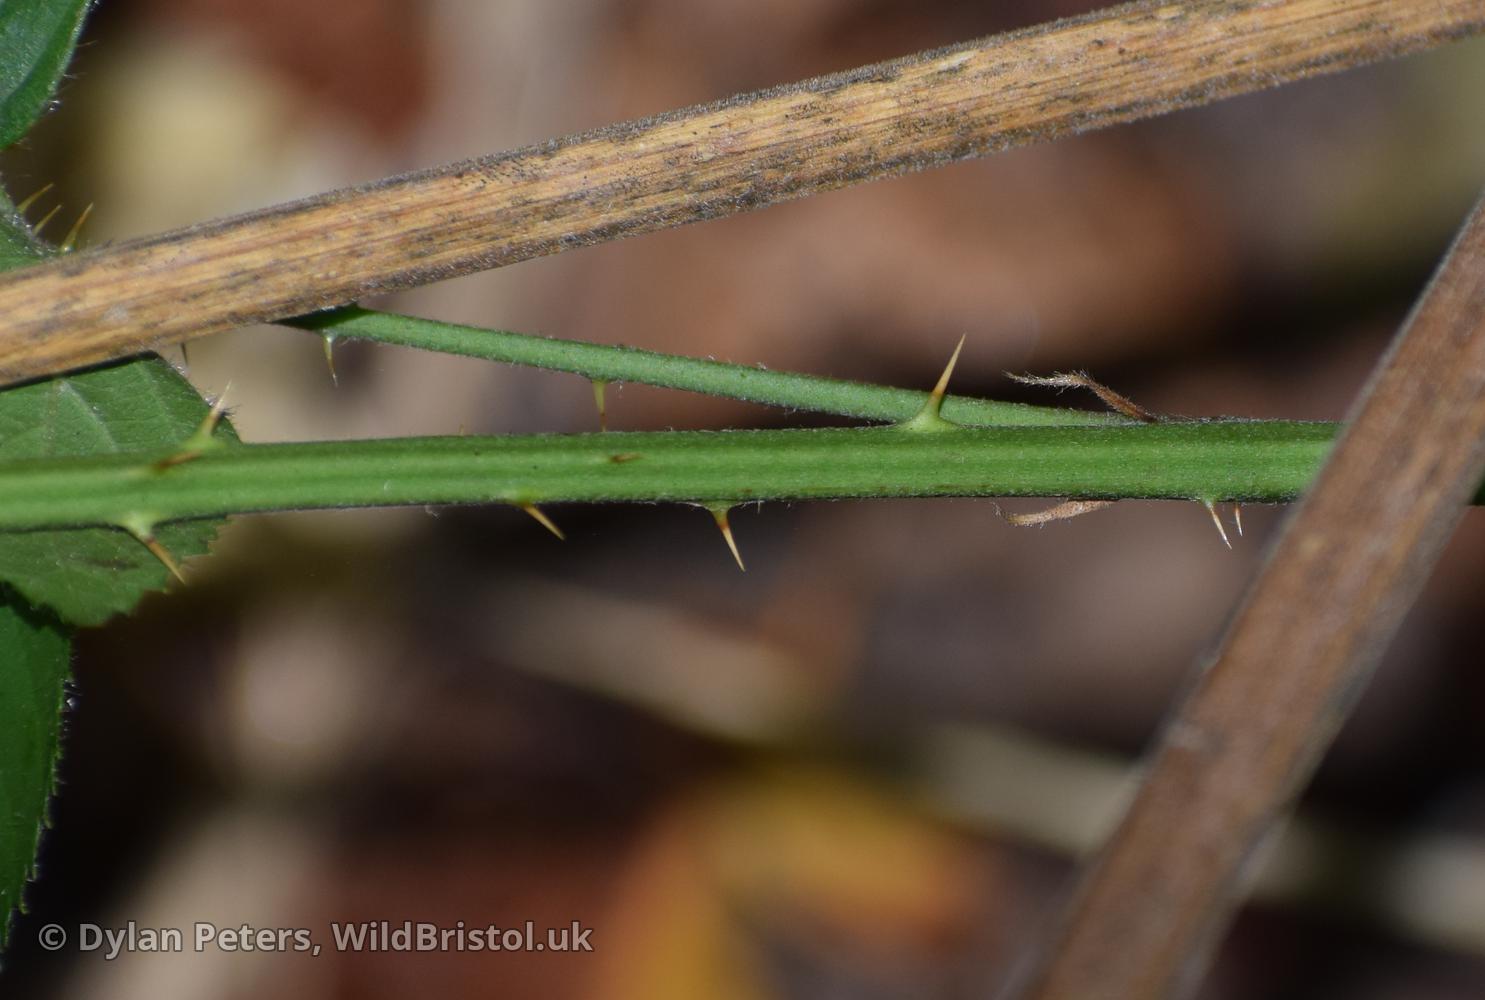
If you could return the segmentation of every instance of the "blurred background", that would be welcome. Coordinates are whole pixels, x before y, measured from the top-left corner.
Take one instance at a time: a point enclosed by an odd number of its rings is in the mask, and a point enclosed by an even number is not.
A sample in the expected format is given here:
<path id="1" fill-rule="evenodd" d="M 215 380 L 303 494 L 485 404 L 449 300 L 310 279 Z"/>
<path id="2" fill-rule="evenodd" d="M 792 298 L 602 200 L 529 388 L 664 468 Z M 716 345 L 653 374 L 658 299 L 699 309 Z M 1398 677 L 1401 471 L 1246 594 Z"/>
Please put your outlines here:
<path id="1" fill-rule="evenodd" d="M 689 507 L 552 507 L 566 544 L 511 508 L 300 514 L 236 519 L 182 587 L 81 638 L 60 799 L 0 991 L 30 998 L 234 997 L 867 998 L 986 996 L 1026 948 L 1128 796 L 1138 757 L 1251 580 L 1284 511 L 1252 507 L 1230 553 L 1196 504 L 1131 502 L 1044 529 L 1010 528 L 986 501 L 773 505 L 732 514 L 749 572 L 739 573 L 706 513 Z M 1339 419 L 1478 194 L 1485 167 L 1485 44 L 1477 42 L 1169 117 L 436 285 L 374 304 L 442 319 L 925 388 L 966 333 L 955 391 L 1047 403 L 1000 373 L 1083 368 L 1158 412 Z M 57 110 L 0 167 L 17 199 L 52 181 L 65 219 L 95 201 L 83 245 L 122 239 L 1091 9 L 1082 1 L 824 0 L 101 0 Z M 1202 997 L 1474 998 L 1485 993 L 1485 690 L 1479 651 L 1485 605 L 1485 516 L 1467 519 L 1269 864 Z M 367 345 L 340 345 L 336 388 L 310 335 L 265 326 L 193 343 L 185 365 L 202 391 L 230 393 L 239 433 L 254 441 L 472 432 L 586 431 L 597 423 L 583 379 Z M 47 954 L 34 941 L 43 923 L 125 925 L 311 928 L 325 954 Z M 329 948 L 331 921 L 591 928 L 592 953 L 354 953 Z M 804 426 L 817 418 L 628 385 L 609 389 L 612 428 Z"/>

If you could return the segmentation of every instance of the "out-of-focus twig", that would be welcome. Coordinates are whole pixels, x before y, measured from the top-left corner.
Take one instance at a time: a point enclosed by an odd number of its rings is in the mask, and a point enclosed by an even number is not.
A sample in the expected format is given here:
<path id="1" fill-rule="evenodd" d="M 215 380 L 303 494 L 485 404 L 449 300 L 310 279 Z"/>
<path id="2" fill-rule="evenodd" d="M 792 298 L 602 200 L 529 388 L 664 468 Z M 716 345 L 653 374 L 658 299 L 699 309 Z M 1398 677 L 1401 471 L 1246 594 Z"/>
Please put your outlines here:
<path id="1" fill-rule="evenodd" d="M 1485 30 L 1485 3 L 1477 0 L 1188 0 L 1184 2 L 1141 2 L 591 133 L 65 258 L 0 278 L 0 383 L 17 381 L 258 321 L 275 320 L 367 296 L 625 236 L 728 215 L 850 184 L 1194 105 L 1415 50 Z"/>
<path id="2" fill-rule="evenodd" d="M 1297 790 L 1306 782 L 1432 568 L 1485 469 L 1485 205 L 1482 201 L 1359 402 L 1311 493 L 1294 514 L 1220 650 L 1159 740 L 1146 780 L 1110 843 L 1092 865 L 1051 945 L 1014 994 L 1020 998 L 1133 999 L 1176 996 L 1196 983 L 1245 886 L 1250 864 Z"/>

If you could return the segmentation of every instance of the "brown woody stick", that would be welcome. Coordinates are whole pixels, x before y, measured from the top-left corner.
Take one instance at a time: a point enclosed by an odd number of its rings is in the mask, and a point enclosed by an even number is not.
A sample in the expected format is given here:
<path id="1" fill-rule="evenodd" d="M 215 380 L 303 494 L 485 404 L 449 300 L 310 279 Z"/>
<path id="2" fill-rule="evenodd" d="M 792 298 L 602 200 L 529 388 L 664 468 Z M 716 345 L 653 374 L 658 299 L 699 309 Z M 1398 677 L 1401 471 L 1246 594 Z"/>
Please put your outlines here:
<path id="1" fill-rule="evenodd" d="M 1357 406 L 1336 450 L 1287 527 L 1212 665 L 1161 736 L 1147 777 L 1117 832 L 1090 870 L 1045 964 L 1017 996 L 1047 1000 L 1170 998 L 1195 985 L 1242 892 L 1245 869 L 1284 809 L 1311 774 L 1424 582 L 1485 471 L 1485 206 L 1482 202 Z"/>
<path id="2" fill-rule="evenodd" d="M 1135 4 L 558 141 L 89 252 L 0 278 L 0 385 L 245 324 L 281 318 L 362 297 L 616 238 L 735 213 L 869 179 L 888 176 L 1047 138 L 1148 116 L 1396 55 L 1485 30 L 1485 0 L 1199 0 Z"/>

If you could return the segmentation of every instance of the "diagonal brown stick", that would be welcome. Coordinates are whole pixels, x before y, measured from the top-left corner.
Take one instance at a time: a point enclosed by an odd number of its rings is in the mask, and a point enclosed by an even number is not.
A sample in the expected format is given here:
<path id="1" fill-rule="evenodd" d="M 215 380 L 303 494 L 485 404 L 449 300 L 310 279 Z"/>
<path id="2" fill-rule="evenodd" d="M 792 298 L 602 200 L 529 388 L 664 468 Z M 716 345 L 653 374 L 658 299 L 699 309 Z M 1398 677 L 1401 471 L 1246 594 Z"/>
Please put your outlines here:
<path id="1" fill-rule="evenodd" d="M 1217 657 L 1163 733 L 1137 798 L 1101 856 L 1094 862 L 1046 960 L 1016 996 L 1040 1000 L 1141 999 L 1176 996 L 1195 985 L 1243 890 L 1244 870 L 1298 789 L 1307 781 L 1438 557 L 1485 470 L 1485 206 L 1482 202 L 1367 389 L 1311 493 L 1293 515 Z"/>
<path id="2" fill-rule="evenodd" d="M 0 278 L 0 384 L 216 332 L 575 247 L 735 213 L 869 179 L 888 176 L 1047 138 L 1148 116 L 1396 55 L 1485 30 L 1485 0 L 1190 0 L 1135 4 L 642 121 L 95 251 Z"/>

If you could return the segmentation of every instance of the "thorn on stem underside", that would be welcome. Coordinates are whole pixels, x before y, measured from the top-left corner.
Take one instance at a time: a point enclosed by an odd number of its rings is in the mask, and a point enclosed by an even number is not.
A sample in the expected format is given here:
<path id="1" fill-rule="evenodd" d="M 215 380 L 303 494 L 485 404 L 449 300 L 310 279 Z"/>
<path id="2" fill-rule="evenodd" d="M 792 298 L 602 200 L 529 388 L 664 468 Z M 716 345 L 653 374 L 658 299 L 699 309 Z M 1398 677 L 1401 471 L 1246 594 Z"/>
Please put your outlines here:
<path id="1" fill-rule="evenodd" d="M 186 581 L 180 565 L 170 552 L 155 536 L 152 523 L 142 518 L 130 517 L 119 524 L 138 541 L 183 585 Z"/>
<path id="2" fill-rule="evenodd" d="M 539 509 L 534 503 L 524 503 L 519 505 L 521 509 L 534 519 L 558 539 L 565 541 L 565 535 L 546 514 Z"/>
<path id="3" fill-rule="evenodd" d="M 705 505 L 713 516 L 716 524 L 738 567 L 741 571 L 746 572 L 746 568 L 733 534 L 729 521 L 730 506 L 719 504 L 717 505 Z"/>
<path id="4" fill-rule="evenodd" d="M 1202 501 L 1203 506 L 1207 509 L 1218 531 L 1222 541 L 1230 550 L 1233 548 L 1232 544 L 1226 532 L 1221 520 L 1215 504 L 1209 501 Z"/>
<path id="5" fill-rule="evenodd" d="M 592 379 L 591 383 L 601 431 L 607 431 L 606 407 L 606 389 L 609 383 L 605 380 Z"/>
<path id="6" fill-rule="evenodd" d="M 338 388 L 338 376 L 334 360 L 334 345 L 337 338 L 331 333 L 322 333 L 323 351 L 327 369 L 332 380 L 332 386 Z"/>

